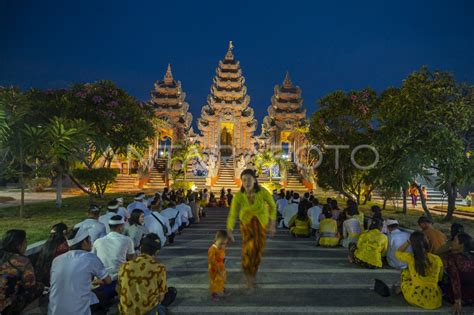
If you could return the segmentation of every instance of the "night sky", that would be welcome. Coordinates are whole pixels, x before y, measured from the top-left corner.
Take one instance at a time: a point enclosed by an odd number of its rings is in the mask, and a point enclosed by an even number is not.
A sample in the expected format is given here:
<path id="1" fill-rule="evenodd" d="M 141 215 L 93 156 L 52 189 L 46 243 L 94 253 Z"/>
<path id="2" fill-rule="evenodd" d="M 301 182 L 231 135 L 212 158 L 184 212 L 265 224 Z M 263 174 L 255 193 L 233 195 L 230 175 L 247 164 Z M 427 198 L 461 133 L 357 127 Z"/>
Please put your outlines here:
<path id="1" fill-rule="evenodd" d="M 380 91 L 389 86 L 399 86 L 403 78 L 423 65 L 452 72 L 459 81 L 474 82 L 474 1 L 220 1 L 46 1 L 2 0 L 0 4 L 0 85 L 18 85 L 23 88 L 35 87 L 46 88 L 64 87 L 73 82 L 88 82 L 104 79 L 112 80 L 140 100 L 148 100 L 154 82 L 163 77 L 168 61 L 172 64 L 174 77 L 181 81 L 196 122 L 207 96 L 218 61 L 224 57 L 230 39 L 235 43 L 234 53 L 241 63 L 251 101 L 260 125 L 270 102 L 274 85 L 281 83 L 287 69 L 294 83 L 302 88 L 306 108 L 312 113 L 316 108 L 315 101 L 327 93 L 339 89 L 349 90 L 370 86 Z"/>

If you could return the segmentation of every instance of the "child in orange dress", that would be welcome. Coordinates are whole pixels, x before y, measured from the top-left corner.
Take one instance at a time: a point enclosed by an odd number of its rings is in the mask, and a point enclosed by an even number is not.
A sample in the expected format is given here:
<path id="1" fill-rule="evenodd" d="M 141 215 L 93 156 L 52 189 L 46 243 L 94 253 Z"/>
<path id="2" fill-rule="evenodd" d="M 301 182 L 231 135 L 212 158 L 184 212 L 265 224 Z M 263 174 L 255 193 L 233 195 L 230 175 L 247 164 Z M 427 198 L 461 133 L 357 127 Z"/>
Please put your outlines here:
<path id="1" fill-rule="evenodd" d="M 210 285 L 211 297 L 213 301 L 217 301 L 226 295 L 225 286 L 226 277 L 225 264 L 225 249 L 229 240 L 228 232 L 224 230 L 220 230 L 216 232 L 213 244 L 211 246 L 208 251 L 208 266 Z"/>

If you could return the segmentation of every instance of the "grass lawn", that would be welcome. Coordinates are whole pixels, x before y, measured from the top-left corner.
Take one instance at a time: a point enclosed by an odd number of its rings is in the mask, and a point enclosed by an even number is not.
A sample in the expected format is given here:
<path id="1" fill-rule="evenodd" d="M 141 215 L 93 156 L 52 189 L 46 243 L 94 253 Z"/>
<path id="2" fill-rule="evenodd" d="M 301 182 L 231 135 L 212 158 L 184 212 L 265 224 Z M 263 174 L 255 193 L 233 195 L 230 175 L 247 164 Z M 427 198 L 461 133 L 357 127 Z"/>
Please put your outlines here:
<path id="1" fill-rule="evenodd" d="M 81 221 L 86 217 L 88 207 L 90 203 L 89 196 L 85 195 L 75 197 L 71 197 L 63 199 L 63 205 L 61 209 L 56 209 L 54 200 L 25 205 L 25 218 L 19 218 L 19 207 L 15 206 L 0 208 L 0 236 L 10 229 L 22 229 L 27 230 L 28 244 L 36 242 L 47 238 L 51 229 L 52 225 L 62 222 L 67 224 L 70 229 L 77 223 Z M 106 195 L 104 199 L 94 199 L 94 203 L 102 206 L 102 213 L 106 212 L 106 205 L 112 199 L 123 195 L 126 204 L 132 201 L 134 194 L 120 193 L 111 193 Z"/>
<path id="2" fill-rule="evenodd" d="M 474 206 L 462 206 L 456 205 L 456 209 L 461 211 L 470 212 L 474 212 Z M 447 206 L 435 206 L 434 209 L 445 210 L 447 209 Z"/>

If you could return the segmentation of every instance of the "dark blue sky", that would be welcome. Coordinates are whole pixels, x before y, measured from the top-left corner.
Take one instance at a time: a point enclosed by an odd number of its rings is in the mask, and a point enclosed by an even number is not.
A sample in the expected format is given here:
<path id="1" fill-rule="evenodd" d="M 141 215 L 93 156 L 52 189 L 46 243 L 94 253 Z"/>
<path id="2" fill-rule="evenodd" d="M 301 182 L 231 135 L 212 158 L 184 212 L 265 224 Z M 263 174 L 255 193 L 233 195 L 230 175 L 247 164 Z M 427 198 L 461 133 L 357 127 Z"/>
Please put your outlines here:
<path id="1" fill-rule="evenodd" d="M 310 113 L 316 109 L 315 100 L 336 89 L 356 89 L 370 86 L 379 91 L 391 85 L 399 86 L 403 78 L 423 65 L 452 72 L 459 81 L 474 82 L 474 1 L 242 1 L 63 1 L 40 1 L 4 0 L 0 4 L 0 85 L 18 85 L 22 87 L 62 87 L 72 82 L 110 79 L 141 100 L 148 100 L 154 81 L 163 77 L 168 61 L 172 64 L 175 78 L 181 80 L 195 120 L 199 117 L 201 106 L 205 103 L 217 63 L 225 54 L 229 39 L 234 41 L 236 57 L 241 61 L 253 107 L 260 124 L 270 102 L 274 85 L 282 81 L 286 70 L 290 71 L 291 79 L 302 88 L 306 106 Z"/>

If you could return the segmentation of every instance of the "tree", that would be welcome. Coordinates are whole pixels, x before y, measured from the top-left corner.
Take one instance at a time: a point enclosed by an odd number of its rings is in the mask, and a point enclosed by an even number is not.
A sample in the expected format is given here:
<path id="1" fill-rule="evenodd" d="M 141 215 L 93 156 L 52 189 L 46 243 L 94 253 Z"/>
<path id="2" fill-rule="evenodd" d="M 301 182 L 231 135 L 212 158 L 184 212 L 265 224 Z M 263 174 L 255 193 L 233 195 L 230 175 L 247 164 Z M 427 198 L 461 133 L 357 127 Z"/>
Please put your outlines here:
<path id="1" fill-rule="evenodd" d="M 202 156 L 200 152 L 200 148 L 198 144 L 185 144 L 177 143 L 174 148 L 172 152 L 171 161 L 170 159 L 170 164 L 172 168 L 179 163 L 184 173 L 184 180 L 186 180 L 186 175 L 188 168 L 189 163 L 192 159 L 197 158 L 201 158 Z"/>
<path id="2" fill-rule="evenodd" d="M 404 81 L 400 89 L 389 89 L 383 95 L 379 113 L 381 134 L 379 138 L 385 145 L 387 163 L 404 172 L 404 176 L 399 176 L 400 183 L 406 182 L 408 176 L 410 182 L 417 185 L 420 194 L 422 206 L 427 216 L 431 216 L 425 200 L 421 191 L 421 186 L 415 178 L 420 175 L 424 176 L 434 170 L 440 179 L 437 185 L 448 193 L 448 213 L 445 219 L 450 219 L 454 211 L 458 185 L 467 180 L 472 172 L 472 162 L 467 153 L 472 144 L 468 136 L 473 124 L 473 96 L 472 88 L 457 84 L 451 74 L 444 72 L 431 72 L 425 67 L 409 76 Z"/>
<path id="3" fill-rule="evenodd" d="M 270 149 L 264 151 L 257 154 L 255 158 L 255 165 L 260 174 L 264 168 L 270 169 L 269 170 L 270 183 L 273 179 L 273 167 L 278 166 L 283 170 L 286 171 L 288 167 L 288 160 L 283 158 L 282 157 L 282 151 L 274 151 Z"/>
<path id="4" fill-rule="evenodd" d="M 342 91 L 337 91 L 329 94 L 319 100 L 319 110 L 314 113 L 311 119 L 310 136 L 310 141 L 319 147 L 324 156 L 317 170 L 317 181 L 319 186 L 325 189 L 332 189 L 359 203 L 363 194 L 368 195 L 375 187 L 375 182 L 371 175 L 372 169 L 367 167 L 375 163 L 376 157 L 370 149 L 364 148 L 357 150 L 358 146 L 374 145 L 375 139 L 374 118 L 377 101 L 375 92 L 369 88 L 361 91 L 353 91 L 346 93 Z M 356 149 L 356 154 L 350 154 L 347 149 L 352 150 Z M 338 149 L 330 146 L 345 146 Z"/>
<path id="5" fill-rule="evenodd" d="M 80 168 L 78 169 L 74 169 L 73 172 L 74 177 L 78 179 L 82 183 L 88 187 L 90 192 L 95 196 L 102 199 L 104 195 L 108 186 L 115 181 L 115 179 L 118 173 L 116 170 L 108 168 L 97 168 L 90 170 L 86 168 Z"/>

